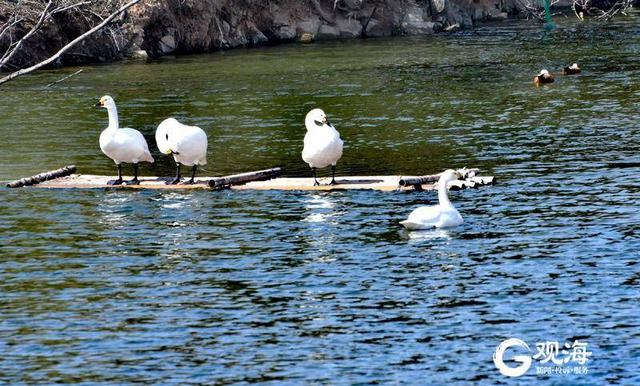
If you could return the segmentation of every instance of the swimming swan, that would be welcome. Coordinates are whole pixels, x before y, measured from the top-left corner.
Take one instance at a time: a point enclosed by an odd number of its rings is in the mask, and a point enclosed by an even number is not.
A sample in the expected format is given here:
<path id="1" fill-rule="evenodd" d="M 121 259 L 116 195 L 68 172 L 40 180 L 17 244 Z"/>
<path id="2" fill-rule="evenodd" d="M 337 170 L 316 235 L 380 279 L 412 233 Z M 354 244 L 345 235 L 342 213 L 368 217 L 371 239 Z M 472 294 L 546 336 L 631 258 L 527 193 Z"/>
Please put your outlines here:
<path id="1" fill-rule="evenodd" d="M 446 170 L 440 177 L 438 181 L 438 192 L 439 204 L 434 206 L 425 206 L 417 208 L 410 214 L 407 220 L 401 222 L 402 225 L 411 230 L 438 228 L 453 227 L 462 224 L 463 220 L 461 216 L 448 199 L 448 190 L 447 186 L 448 182 L 456 180 L 462 176 L 457 172 L 453 170 Z"/>
<path id="2" fill-rule="evenodd" d="M 177 173 L 176 178 L 167 184 L 175 184 L 179 183 L 181 178 L 180 171 L 181 165 L 192 166 L 192 177 L 184 184 L 193 184 L 198 165 L 206 165 L 207 149 L 207 135 L 201 128 L 194 126 L 189 126 L 182 124 L 173 118 L 167 118 L 158 127 L 155 134 L 156 142 L 159 150 L 164 154 L 172 154 L 176 163 Z"/>
<path id="3" fill-rule="evenodd" d="M 116 164 L 118 169 L 118 179 L 114 181 L 109 182 L 110 185 L 118 185 L 123 183 L 122 176 L 122 163 L 132 163 L 134 168 L 134 178 L 126 184 L 133 185 L 138 185 L 138 163 L 142 161 L 153 163 L 154 160 L 149 151 L 146 140 L 140 132 L 131 128 L 119 128 L 118 115 L 116 105 L 112 97 L 108 96 L 103 96 L 95 106 L 108 109 L 109 125 L 101 134 L 99 140 L 100 147 L 103 153 L 113 160 Z"/>
<path id="4" fill-rule="evenodd" d="M 314 180 L 314 186 L 320 185 L 316 177 L 316 169 L 326 167 L 331 165 L 332 169 L 332 179 L 329 185 L 336 185 L 335 172 L 337 161 L 341 158 L 343 151 L 343 142 L 340 138 L 340 134 L 329 122 L 324 111 L 320 109 L 313 109 L 306 115 L 305 124 L 307 131 L 304 140 L 304 147 L 302 153 L 302 158 L 312 169 Z"/>

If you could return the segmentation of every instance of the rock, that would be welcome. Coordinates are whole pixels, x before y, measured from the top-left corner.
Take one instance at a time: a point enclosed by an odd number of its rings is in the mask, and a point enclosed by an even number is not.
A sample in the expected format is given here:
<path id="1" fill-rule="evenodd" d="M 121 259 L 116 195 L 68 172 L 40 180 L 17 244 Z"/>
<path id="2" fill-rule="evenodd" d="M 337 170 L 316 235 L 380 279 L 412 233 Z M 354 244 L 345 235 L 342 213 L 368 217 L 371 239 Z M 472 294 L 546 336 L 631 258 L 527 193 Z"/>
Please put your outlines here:
<path id="1" fill-rule="evenodd" d="M 175 39 L 173 35 L 164 35 L 160 40 L 159 44 L 159 48 L 163 55 L 164 54 L 169 54 L 175 51 L 176 47 L 176 44 Z"/>
<path id="2" fill-rule="evenodd" d="M 252 26 L 248 34 L 249 35 L 247 41 L 248 39 L 249 44 L 254 45 L 259 45 L 268 42 L 269 39 L 256 27 Z"/>
<path id="3" fill-rule="evenodd" d="M 341 38 L 356 38 L 361 36 L 362 32 L 362 24 L 358 21 L 354 19 L 347 19 L 342 17 L 336 18 L 336 27 L 339 31 L 339 33 Z"/>
<path id="4" fill-rule="evenodd" d="M 500 12 L 496 10 L 495 12 L 490 12 L 487 17 L 488 20 L 505 20 L 508 18 L 508 14 L 505 12 Z"/>
<path id="5" fill-rule="evenodd" d="M 303 21 L 297 24 L 297 31 L 298 35 L 302 35 L 304 33 L 309 33 L 314 36 L 316 36 L 320 27 L 321 23 L 320 19 L 316 17 L 312 19 Z"/>
<path id="6" fill-rule="evenodd" d="M 414 35 L 433 34 L 434 32 L 435 23 L 430 21 L 425 21 L 423 17 L 424 10 L 416 6 L 408 9 L 406 13 L 404 18 L 401 23 L 401 27 L 404 34 L 410 35 Z"/>
<path id="7" fill-rule="evenodd" d="M 448 25 L 448 26 L 444 28 L 444 32 L 455 32 L 460 30 L 461 28 L 460 24 L 458 23 L 453 23 L 455 24 Z"/>
<path id="8" fill-rule="evenodd" d="M 391 36 L 393 31 L 393 26 L 389 23 L 384 23 L 372 18 L 367 26 L 366 32 L 366 36 L 371 37 L 382 37 Z"/>
<path id="9" fill-rule="evenodd" d="M 274 36 L 278 39 L 282 41 L 285 41 L 294 40 L 297 36 L 295 28 L 292 27 L 288 25 L 278 26 L 274 31 Z"/>
<path id="10" fill-rule="evenodd" d="M 317 34 L 318 39 L 335 39 L 339 37 L 340 37 L 340 31 L 335 27 L 328 25 L 325 24 L 321 25 L 318 31 L 318 36 Z"/>
<path id="11" fill-rule="evenodd" d="M 134 60 L 146 61 L 149 57 L 149 56 L 146 51 L 142 50 L 136 50 L 130 53 L 130 58 Z"/>
<path id="12" fill-rule="evenodd" d="M 434 12 L 435 13 L 441 13 L 445 10 L 446 4 L 445 0 L 429 0 L 431 1 L 431 5 Z"/>
<path id="13" fill-rule="evenodd" d="M 302 33 L 301 33 L 298 39 L 299 42 L 304 43 L 309 43 L 313 42 L 314 38 L 314 36 L 312 33 L 304 32 Z"/>

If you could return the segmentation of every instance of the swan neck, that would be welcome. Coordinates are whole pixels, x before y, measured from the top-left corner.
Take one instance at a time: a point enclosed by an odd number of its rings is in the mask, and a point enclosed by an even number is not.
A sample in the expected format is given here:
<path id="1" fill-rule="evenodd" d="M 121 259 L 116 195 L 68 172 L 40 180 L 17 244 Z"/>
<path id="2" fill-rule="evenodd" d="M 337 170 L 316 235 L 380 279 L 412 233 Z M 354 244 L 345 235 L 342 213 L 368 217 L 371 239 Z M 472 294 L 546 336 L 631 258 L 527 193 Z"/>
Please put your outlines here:
<path id="1" fill-rule="evenodd" d="M 119 128 L 119 126 L 118 115 L 116 107 L 110 107 L 112 108 L 108 108 L 109 125 L 107 129 L 114 130 L 120 129 Z"/>
<path id="2" fill-rule="evenodd" d="M 449 200 L 448 195 L 447 182 L 443 181 L 439 182 L 438 190 L 438 194 L 439 204 L 442 206 L 452 206 L 450 201 Z"/>

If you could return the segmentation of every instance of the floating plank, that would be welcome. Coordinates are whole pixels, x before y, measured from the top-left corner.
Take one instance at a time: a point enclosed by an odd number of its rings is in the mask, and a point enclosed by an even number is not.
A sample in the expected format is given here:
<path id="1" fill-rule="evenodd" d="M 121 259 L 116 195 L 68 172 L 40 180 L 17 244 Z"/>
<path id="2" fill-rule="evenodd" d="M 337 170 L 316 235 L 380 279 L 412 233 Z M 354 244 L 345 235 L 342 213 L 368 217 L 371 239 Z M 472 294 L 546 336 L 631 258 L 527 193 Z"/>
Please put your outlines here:
<path id="1" fill-rule="evenodd" d="M 252 190 L 292 190 L 313 191 L 360 190 L 367 189 L 384 191 L 407 190 L 434 190 L 440 174 L 424 176 L 362 176 L 336 177 L 337 184 L 329 185 L 330 178 L 319 178 L 320 186 L 315 186 L 313 178 L 306 178 L 276 177 L 283 171 L 279 168 L 272 168 L 258 171 L 238 174 L 222 177 L 197 177 L 194 184 L 187 184 L 167 185 L 173 177 L 139 177 L 140 185 L 109 185 L 116 178 L 112 176 L 75 174 L 47 180 L 32 187 L 37 188 L 62 189 L 95 189 L 99 188 L 122 189 L 151 189 L 174 190 L 213 189 Z M 455 189 L 473 188 L 494 183 L 494 177 L 487 177 L 475 176 L 476 169 L 458 169 L 465 179 L 451 182 L 448 188 Z M 125 181 L 133 177 L 123 177 Z M 400 182 L 404 180 L 404 185 Z"/>
<path id="2" fill-rule="evenodd" d="M 102 188 L 123 189 L 169 189 L 178 190 L 205 189 L 214 188 L 218 190 L 231 187 L 236 184 L 246 183 L 252 181 L 259 181 L 273 178 L 282 172 L 282 168 L 273 168 L 263 170 L 221 177 L 197 177 L 194 184 L 186 184 L 184 183 L 172 185 L 168 183 L 174 179 L 171 177 L 145 177 L 139 176 L 140 185 L 129 185 L 125 182 L 133 177 L 123 177 L 125 183 L 118 185 L 110 185 L 115 177 L 95 175 L 76 174 L 43 183 L 37 186 L 40 188 L 65 188 L 88 189 Z"/>

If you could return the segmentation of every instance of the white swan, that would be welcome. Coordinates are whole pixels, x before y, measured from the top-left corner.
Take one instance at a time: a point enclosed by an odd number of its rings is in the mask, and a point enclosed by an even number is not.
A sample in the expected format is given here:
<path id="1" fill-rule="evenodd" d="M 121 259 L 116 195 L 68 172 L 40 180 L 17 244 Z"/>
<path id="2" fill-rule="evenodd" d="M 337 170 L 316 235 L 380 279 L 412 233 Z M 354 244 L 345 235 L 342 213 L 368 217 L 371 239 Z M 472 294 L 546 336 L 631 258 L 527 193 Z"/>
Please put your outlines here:
<path id="1" fill-rule="evenodd" d="M 176 178 L 167 184 L 175 184 L 179 183 L 181 178 L 180 171 L 181 165 L 192 166 L 192 174 L 191 179 L 184 183 L 189 184 L 193 184 L 198 165 L 206 165 L 207 149 L 207 135 L 202 129 L 196 126 L 189 126 L 182 124 L 173 118 L 167 118 L 158 127 L 155 134 L 156 142 L 159 150 L 165 154 L 172 154 L 176 163 L 177 173 Z"/>
<path id="2" fill-rule="evenodd" d="M 447 185 L 449 181 L 454 181 L 461 177 L 459 173 L 453 170 L 446 170 L 440 177 L 438 181 L 438 193 L 439 205 L 431 206 L 425 206 L 417 208 L 410 214 L 407 220 L 401 222 L 402 225 L 411 230 L 452 227 L 457 226 L 463 223 L 463 219 L 457 210 L 453 206 L 448 198 L 448 189 Z"/>
<path id="3" fill-rule="evenodd" d="M 324 111 L 320 109 L 313 109 L 306 115 L 305 124 L 307 131 L 304 140 L 304 147 L 302 153 L 302 158 L 312 169 L 314 180 L 314 186 L 319 184 L 316 177 L 316 169 L 326 167 L 331 165 L 332 169 L 332 176 L 331 185 L 335 185 L 335 170 L 337 162 L 341 157 L 343 152 L 343 143 L 338 132 L 329 122 Z"/>
<path id="4" fill-rule="evenodd" d="M 103 96 L 95 106 L 105 108 L 108 110 L 109 126 L 101 133 L 99 141 L 100 147 L 103 153 L 113 160 L 116 164 L 118 169 L 118 179 L 109 183 L 112 185 L 118 185 L 123 183 L 122 176 L 122 163 L 132 163 L 134 167 L 134 178 L 127 184 L 134 185 L 139 184 L 138 175 L 138 163 L 142 161 L 153 163 L 154 160 L 149 151 L 147 143 L 143 135 L 137 130 L 130 128 L 119 128 L 118 114 L 115 102 L 110 96 Z"/>

